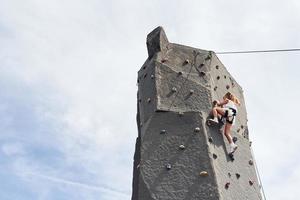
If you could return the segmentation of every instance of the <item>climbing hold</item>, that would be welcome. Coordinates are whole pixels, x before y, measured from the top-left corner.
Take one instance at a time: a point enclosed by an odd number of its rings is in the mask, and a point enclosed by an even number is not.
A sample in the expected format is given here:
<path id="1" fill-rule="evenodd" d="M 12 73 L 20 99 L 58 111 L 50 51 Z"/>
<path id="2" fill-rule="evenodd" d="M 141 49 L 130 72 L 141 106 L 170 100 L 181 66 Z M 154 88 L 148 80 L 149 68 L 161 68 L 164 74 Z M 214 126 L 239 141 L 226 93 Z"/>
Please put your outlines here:
<path id="1" fill-rule="evenodd" d="M 254 183 L 252 180 L 249 180 L 249 184 L 251 187 Z"/>
<path id="2" fill-rule="evenodd" d="M 230 184 L 230 182 L 227 182 L 225 185 L 225 189 L 228 189 Z"/>
<path id="3" fill-rule="evenodd" d="M 145 69 L 146 69 L 146 65 L 142 68 Z"/>
<path id="4" fill-rule="evenodd" d="M 250 148 L 252 145 L 252 141 L 250 141 L 249 144 Z"/>
<path id="5" fill-rule="evenodd" d="M 238 138 L 234 136 L 232 139 L 234 143 L 236 143 L 238 139 Z"/>
<path id="6" fill-rule="evenodd" d="M 147 101 L 149 104 L 151 102 L 151 98 L 148 98 Z"/>
<path id="7" fill-rule="evenodd" d="M 140 99 L 137 101 L 141 102 L 143 100 Z"/>
<path id="8" fill-rule="evenodd" d="M 190 62 L 187 58 L 184 62 L 184 65 L 188 64 Z"/>
<path id="9" fill-rule="evenodd" d="M 206 64 L 202 63 L 201 62 L 200 67 L 202 67 Z"/>
<path id="10" fill-rule="evenodd" d="M 147 76 L 147 73 L 145 73 L 143 77 L 144 77 L 144 80 Z"/>
<path id="11" fill-rule="evenodd" d="M 137 83 L 139 83 L 139 79 L 137 79 Z"/>
<path id="12" fill-rule="evenodd" d="M 166 129 L 165 131 L 164 129 L 159 132 L 162 134 L 166 134 Z"/>
<path id="13" fill-rule="evenodd" d="M 173 87 L 172 90 L 172 92 L 177 92 L 177 88 L 175 87 Z"/>
<path id="14" fill-rule="evenodd" d="M 240 177 L 240 174 L 238 173 L 235 174 L 237 179 L 241 178 Z"/>
<path id="15" fill-rule="evenodd" d="M 199 175 L 203 177 L 208 176 L 208 172 L 206 171 L 201 171 L 200 173 L 201 174 Z"/>
<path id="16" fill-rule="evenodd" d="M 213 138 L 211 137 L 209 137 L 208 140 L 210 143 L 213 143 Z"/>
<path id="17" fill-rule="evenodd" d="M 231 173 L 229 171 L 228 173 L 228 177 L 231 177 Z"/>
<path id="18" fill-rule="evenodd" d="M 142 121 L 140 124 L 140 127 L 144 126 L 143 125 Z"/>
<path id="19" fill-rule="evenodd" d="M 233 161 L 235 160 L 234 155 L 235 154 L 231 152 L 231 153 L 228 154 L 228 155 L 232 162 Z"/>
<path id="20" fill-rule="evenodd" d="M 168 60 L 166 59 L 162 59 L 161 62 L 164 63 Z"/>
<path id="21" fill-rule="evenodd" d="M 172 168 L 171 164 L 167 164 L 166 167 L 167 170 L 170 170 Z"/>
<path id="22" fill-rule="evenodd" d="M 217 76 L 217 80 L 221 79 L 220 78 L 220 76 Z"/>
<path id="23" fill-rule="evenodd" d="M 178 75 L 182 75 L 183 74 L 180 70 L 178 73 Z"/>
<path id="24" fill-rule="evenodd" d="M 140 164 L 139 164 L 135 167 L 138 168 L 140 167 Z"/>
<path id="25" fill-rule="evenodd" d="M 216 65 L 216 69 L 219 69 L 219 67 L 220 66 Z"/>
<path id="26" fill-rule="evenodd" d="M 182 144 L 178 147 L 182 150 L 186 149 L 184 148 L 186 147 Z"/>
<path id="27" fill-rule="evenodd" d="M 200 76 L 205 76 L 207 74 L 203 71 L 202 71 L 200 72 L 199 73 Z"/>
<path id="28" fill-rule="evenodd" d="M 227 78 L 225 74 L 224 77 L 225 80 Z"/>
<path id="29" fill-rule="evenodd" d="M 231 87 L 228 85 L 226 85 L 226 89 L 229 89 Z"/>
<path id="30" fill-rule="evenodd" d="M 178 114 L 180 117 L 184 115 L 184 112 L 180 111 L 179 110 Z"/>
<path id="31" fill-rule="evenodd" d="M 200 128 L 198 127 L 197 127 L 193 130 L 196 132 L 200 132 Z"/>
<path id="32" fill-rule="evenodd" d="M 241 129 L 245 128 L 243 127 L 245 126 L 241 125 Z"/>
<path id="33" fill-rule="evenodd" d="M 253 166 L 252 165 L 254 164 L 253 161 L 254 160 L 249 160 L 249 165 Z"/>
<path id="34" fill-rule="evenodd" d="M 153 73 L 151 76 L 151 79 L 155 78 L 154 77 Z"/>
<path id="35" fill-rule="evenodd" d="M 237 133 L 241 132 L 240 131 L 240 129 L 237 129 Z"/>
<path id="36" fill-rule="evenodd" d="M 215 86 L 214 89 L 215 92 L 217 90 L 217 86 Z"/>
<path id="37" fill-rule="evenodd" d="M 193 92 L 195 91 L 191 89 L 189 92 L 191 94 L 195 93 Z"/>
<path id="38" fill-rule="evenodd" d="M 217 155 L 215 154 L 213 154 L 213 158 L 216 159 L 217 159 Z"/>

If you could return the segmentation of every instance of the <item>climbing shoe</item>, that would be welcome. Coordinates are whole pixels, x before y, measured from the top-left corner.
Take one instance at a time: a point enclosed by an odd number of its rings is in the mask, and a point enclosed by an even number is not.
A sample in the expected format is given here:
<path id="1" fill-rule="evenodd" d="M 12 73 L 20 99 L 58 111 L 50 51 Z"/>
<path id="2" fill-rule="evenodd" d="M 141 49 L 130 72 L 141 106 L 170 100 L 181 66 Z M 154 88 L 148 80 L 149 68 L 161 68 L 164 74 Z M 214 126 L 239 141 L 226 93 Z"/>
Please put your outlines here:
<path id="1" fill-rule="evenodd" d="M 216 123 L 220 122 L 218 120 L 218 118 L 213 118 L 215 119 L 208 119 L 208 121 L 215 123 Z"/>

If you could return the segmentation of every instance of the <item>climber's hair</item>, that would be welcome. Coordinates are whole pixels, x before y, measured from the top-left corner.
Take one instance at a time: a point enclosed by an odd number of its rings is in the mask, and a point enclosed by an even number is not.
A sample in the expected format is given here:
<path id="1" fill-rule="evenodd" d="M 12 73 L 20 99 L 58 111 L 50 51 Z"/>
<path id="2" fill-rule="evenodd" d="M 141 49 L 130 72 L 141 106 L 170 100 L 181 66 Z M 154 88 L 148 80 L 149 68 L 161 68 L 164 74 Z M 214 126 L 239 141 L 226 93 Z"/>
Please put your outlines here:
<path id="1" fill-rule="evenodd" d="M 224 96 L 223 98 L 225 99 L 225 98 L 230 100 L 237 104 L 238 105 L 240 105 L 240 101 L 239 100 L 235 95 L 230 92 L 227 92 Z"/>

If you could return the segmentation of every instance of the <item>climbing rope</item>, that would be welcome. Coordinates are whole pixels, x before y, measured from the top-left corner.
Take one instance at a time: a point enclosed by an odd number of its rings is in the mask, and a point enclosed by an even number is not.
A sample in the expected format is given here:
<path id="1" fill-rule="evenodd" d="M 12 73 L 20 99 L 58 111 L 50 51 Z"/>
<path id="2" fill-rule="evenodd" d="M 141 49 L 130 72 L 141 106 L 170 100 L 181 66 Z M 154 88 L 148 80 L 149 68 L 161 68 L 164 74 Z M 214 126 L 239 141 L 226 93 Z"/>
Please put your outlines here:
<path id="1" fill-rule="evenodd" d="M 251 154 L 253 158 L 255 170 L 257 174 L 258 179 L 260 187 L 261 188 L 260 191 L 263 196 L 264 200 L 266 200 L 266 198 L 264 190 L 261 179 L 260 174 L 257 167 L 256 160 L 254 156 L 254 154 L 251 146 L 250 145 Z"/>
<path id="2" fill-rule="evenodd" d="M 241 51 L 237 51 L 221 52 L 216 52 L 216 54 L 244 54 L 248 53 L 246 54 L 251 53 L 268 53 L 283 52 L 299 51 L 300 51 L 300 49 L 299 48 L 296 48 L 292 49 L 281 49 L 265 50 L 255 50 Z"/>

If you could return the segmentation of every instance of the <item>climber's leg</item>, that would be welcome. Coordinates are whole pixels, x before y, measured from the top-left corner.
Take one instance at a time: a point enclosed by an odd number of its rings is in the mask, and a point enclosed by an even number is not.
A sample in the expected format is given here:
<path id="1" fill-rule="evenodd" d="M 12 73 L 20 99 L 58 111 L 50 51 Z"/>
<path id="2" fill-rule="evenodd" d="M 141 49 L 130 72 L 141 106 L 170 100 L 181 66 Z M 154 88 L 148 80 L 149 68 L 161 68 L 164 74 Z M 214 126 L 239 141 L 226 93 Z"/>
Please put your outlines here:
<path id="1" fill-rule="evenodd" d="M 225 110 L 223 108 L 219 107 L 215 107 L 212 109 L 213 119 L 209 119 L 209 121 L 211 121 L 215 123 L 218 123 L 218 115 L 220 116 L 224 116 L 225 114 Z"/>
<path id="2" fill-rule="evenodd" d="M 230 133 L 230 131 L 232 126 L 233 125 L 227 122 L 225 125 L 224 134 L 226 137 L 230 145 L 230 153 L 232 153 L 236 150 L 238 146 L 233 142 L 232 137 Z"/>

